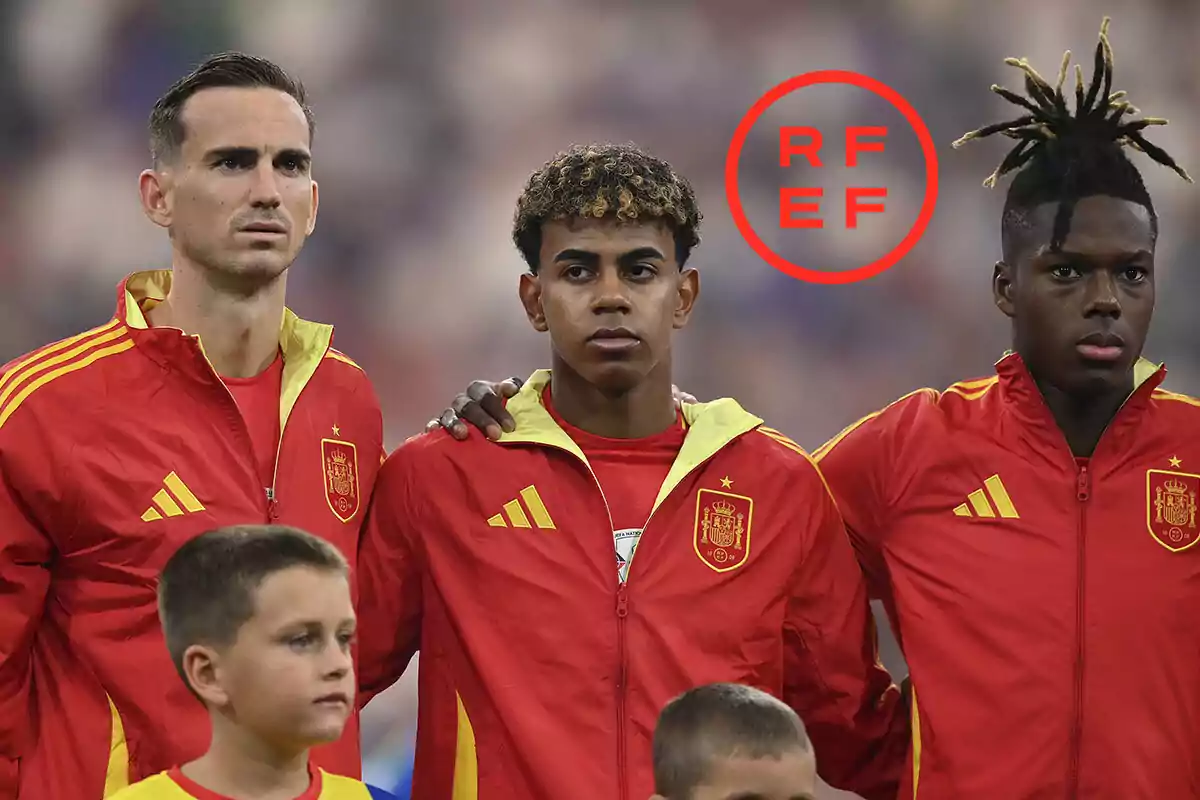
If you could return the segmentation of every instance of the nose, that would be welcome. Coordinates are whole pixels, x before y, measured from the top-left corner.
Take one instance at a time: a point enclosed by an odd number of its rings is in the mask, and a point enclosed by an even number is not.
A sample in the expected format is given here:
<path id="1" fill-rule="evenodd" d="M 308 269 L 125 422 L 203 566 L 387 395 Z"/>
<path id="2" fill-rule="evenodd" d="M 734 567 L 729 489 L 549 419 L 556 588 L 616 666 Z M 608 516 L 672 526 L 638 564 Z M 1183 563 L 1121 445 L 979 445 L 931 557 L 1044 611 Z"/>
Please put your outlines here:
<path id="1" fill-rule="evenodd" d="M 323 657 L 320 664 L 320 668 L 324 678 L 330 680 L 339 680 L 351 672 L 353 668 L 352 651 L 340 641 L 333 641 L 330 646 L 323 648 Z"/>
<path id="2" fill-rule="evenodd" d="M 1087 283 L 1087 298 L 1085 308 L 1085 316 L 1098 315 L 1102 316 L 1119 317 L 1121 313 L 1121 306 L 1120 297 L 1114 276 L 1108 270 L 1099 269 L 1093 270 Z"/>
<path id="3" fill-rule="evenodd" d="M 262 159 L 253 172 L 250 201 L 252 206 L 259 208 L 277 208 L 281 203 L 282 199 L 274 166 L 269 159 Z"/>
<path id="4" fill-rule="evenodd" d="M 600 315 L 610 313 L 627 313 L 631 307 L 627 292 L 627 286 L 621 277 L 619 269 L 614 265 L 607 265 L 601 268 L 595 285 L 595 293 L 592 304 L 592 309 L 595 314 Z"/>

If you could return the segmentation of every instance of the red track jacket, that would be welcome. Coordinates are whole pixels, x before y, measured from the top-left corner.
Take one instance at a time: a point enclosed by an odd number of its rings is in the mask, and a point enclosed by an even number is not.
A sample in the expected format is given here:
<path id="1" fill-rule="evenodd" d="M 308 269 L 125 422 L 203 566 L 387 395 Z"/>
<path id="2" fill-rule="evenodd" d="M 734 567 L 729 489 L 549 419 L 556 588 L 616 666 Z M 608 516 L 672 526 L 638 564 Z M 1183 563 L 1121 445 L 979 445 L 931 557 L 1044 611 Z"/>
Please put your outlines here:
<path id="1" fill-rule="evenodd" d="M 233 399 L 203 354 L 197 339 L 170 328 L 147 328 L 140 303 L 165 298 L 170 272 L 134 275 L 120 286 L 116 317 L 106 325 L 43 349 L 9 365 L 0 377 L 0 798 L 20 797 L 24 800 L 98 800 L 124 785 L 200 755 L 209 745 L 209 716 L 179 680 L 163 642 L 156 613 L 156 574 L 179 545 L 205 530 L 229 524 L 272 521 L 299 526 L 324 537 L 354 558 L 365 502 L 382 457 L 382 425 L 379 405 L 365 374 L 347 358 L 330 348 L 332 329 L 285 314 L 280 338 L 285 360 L 281 412 L 284 423 L 272 500 L 262 486 L 248 434 Z M 316 761 L 329 770 L 356 776 L 361 771 L 355 724 L 340 743 L 319 753 Z"/>
<path id="2" fill-rule="evenodd" d="M 391 456 L 381 471 L 359 558 L 362 624 L 374 633 L 360 644 L 360 674 L 365 696 L 390 686 L 420 648 L 419 717 L 414 796 L 423 800 L 540 800 L 643 800 L 652 793 L 651 738 L 658 713 L 669 698 L 698 684 L 725 680 L 757 686 L 789 701 L 806 720 L 825 779 L 876 800 L 895 798 L 908 741 L 908 714 L 876 655 L 864 581 L 832 499 L 806 453 L 730 400 L 685 408 L 687 439 L 661 490 L 624 586 L 618 583 L 607 504 L 582 453 L 540 403 L 549 373 L 537 372 L 508 406 L 518 426 L 498 447 L 476 432 L 463 444 L 441 431 L 412 439 Z"/>
<path id="3" fill-rule="evenodd" d="M 1018 355 L 999 361 L 997 376 L 914 393 L 847 430 L 816 453 L 842 510 L 875 594 L 885 600 L 903 647 L 916 691 L 914 742 L 903 796 L 928 800 L 1056 800 L 1086 798 L 1181 800 L 1200 796 L 1200 557 L 1197 505 L 1200 481 L 1200 401 L 1158 389 L 1166 371 L 1142 361 L 1136 370 L 1137 388 L 1109 426 L 1091 459 L 1075 459 Z"/>

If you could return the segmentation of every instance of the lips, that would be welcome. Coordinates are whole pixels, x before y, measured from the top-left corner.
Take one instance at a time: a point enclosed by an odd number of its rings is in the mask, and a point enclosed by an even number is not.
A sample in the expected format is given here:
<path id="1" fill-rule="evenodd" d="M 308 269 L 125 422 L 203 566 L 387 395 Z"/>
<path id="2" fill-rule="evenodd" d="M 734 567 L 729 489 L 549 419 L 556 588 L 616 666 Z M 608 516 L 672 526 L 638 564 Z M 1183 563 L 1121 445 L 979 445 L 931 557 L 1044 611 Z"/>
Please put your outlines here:
<path id="1" fill-rule="evenodd" d="M 1124 347 L 1124 340 L 1118 335 L 1111 332 L 1094 332 L 1078 340 L 1077 345 L 1086 345 L 1102 347 Z"/>
<path id="2" fill-rule="evenodd" d="M 282 223 L 262 221 L 263 222 L 256 222 L 245 225 L 240 229 L 244 232 L 281 234 L 286 233 L 286 228 Z"/>
<path id="3" fill-rule="evenodd" d="M 612 340 L 629 340 L 640 341 L 637 335 L 628 329 L 623 327 L 619 328 L 606 328 L 598 330 L 589 337 L 589 341 Z"/>
<path id="4" fill-rule="evenodd" d="M 1076 344 L 1077 353 L 1086 360 L 1101 362 L 1114 362 L 1120 360 L 1124 353 L 1125 343 L 1119 335 L 1111 332 L 1095 332 L 1078 340 Z"/>
<path id="5" fill-rule="evenodd" d="M 591 347 L 610 355 L 624 355 L 639 347 L 641 341 L 639 337 L 627 328 L 605 328 L 595 332 L 586 340 Z"/>
<path id="6" fill-rule="evenodd" d="M 350 698 L 348 694 L 344 693 L 333 693 L 317 698 L 313 703 L 319 705 L 343 705 L 349 707 L 350 703 Z"/>

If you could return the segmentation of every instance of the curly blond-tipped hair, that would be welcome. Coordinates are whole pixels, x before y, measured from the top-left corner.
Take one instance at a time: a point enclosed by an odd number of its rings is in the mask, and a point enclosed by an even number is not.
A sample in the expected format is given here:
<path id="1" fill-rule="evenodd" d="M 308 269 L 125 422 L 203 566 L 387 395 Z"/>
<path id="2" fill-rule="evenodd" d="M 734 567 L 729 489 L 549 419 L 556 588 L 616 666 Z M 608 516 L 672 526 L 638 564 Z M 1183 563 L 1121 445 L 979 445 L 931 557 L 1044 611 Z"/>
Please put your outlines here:
<path id="1" fill-rule="evenodd" d="M 666 224 L 674 234 L 678 265 L 682 267 L 699 241 L 698 227 L 702 218 L 692 186 L 668 164 L 631 145 L 593 144 L 573 147 L 545 164 L 531 176 L 517 203 L 512 238 L 533 273 L 537 273 L 543 223 L 556 220 L 608 218 L 631 224 Z"/>

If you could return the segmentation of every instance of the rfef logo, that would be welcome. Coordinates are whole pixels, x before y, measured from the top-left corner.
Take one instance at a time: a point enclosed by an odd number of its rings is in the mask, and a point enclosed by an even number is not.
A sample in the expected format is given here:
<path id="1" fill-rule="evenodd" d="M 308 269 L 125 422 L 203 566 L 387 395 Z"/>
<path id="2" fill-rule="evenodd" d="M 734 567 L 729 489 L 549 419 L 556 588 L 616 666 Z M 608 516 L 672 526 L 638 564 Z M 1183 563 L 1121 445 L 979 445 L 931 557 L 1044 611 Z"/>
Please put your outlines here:
<path id="1" fill-rule="evenodd" d="M 826 70 L 801 74 L 779 84 L 758 99 L 740 122 L 728 150 L 725 168 L 726 193 L 733 219 L 745 240 L 757 254 L 775 268 L 797 279 L 824 284 L 845 284 L 865 280 L 884 272 L 909 253 L 926 231 L 936 205 L 938 189 L 938 166 L 936 149 L 927 127 L 913 107 L 896 91 L 875 79 L 850 71 Z M 863 89 L 884 99 L 900 113 L 915 133 L 925 162 L 924 194 L 915 222 L 897 246 L 870 263 L 849 270 L 827 271 L 796 265 L 770 248 L 749 223 L 739 192 L 739 165 L 748 135 L 768 110 L 786 96 L 818 85 L 832 85 Z M 835 227 L 857 230 L 864 215 L 888 213 L 888 187 L 882 186 L 847 185 L 839 198 L 831 197 L 821 185 L 787 186 L 780 188 L 776 220 L 780 230 L 812 230 L 816 236 Z M 878 125 L 847 125 L 835 137 L 818 127 L 798 122 L 777 127 L 777 163 L 781 169 L 803 162 L 817 172 L 831 163 L 831 154 L 844 148 L 846 168 L 856 168 L 865 158 L 887 157 L 889 128 Z M 841 200 L 845 212 L 839 216 L 832 212 L 837 198 Z"/>

